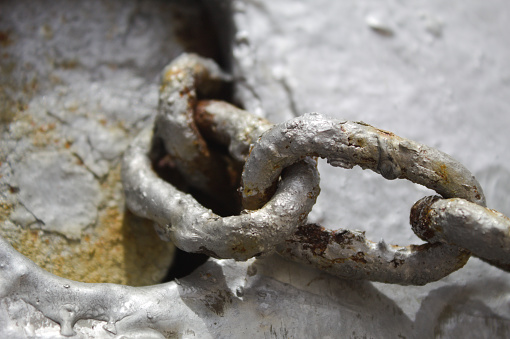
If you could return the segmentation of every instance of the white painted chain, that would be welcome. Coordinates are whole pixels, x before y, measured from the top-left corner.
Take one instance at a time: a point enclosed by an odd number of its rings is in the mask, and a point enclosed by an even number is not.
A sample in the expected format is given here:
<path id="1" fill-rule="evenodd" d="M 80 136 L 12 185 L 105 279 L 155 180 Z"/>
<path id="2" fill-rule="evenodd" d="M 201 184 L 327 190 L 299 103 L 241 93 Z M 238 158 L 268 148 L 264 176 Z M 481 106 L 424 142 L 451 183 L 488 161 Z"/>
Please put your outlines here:
<path id="1" fill-rule="evenodd" d="M 317 114 L 307 115 L 272 127 L 268 122 L 224 102 L 198 100 L 219 93 L 226 78 L 213 62 L 193 55 L 182 55 L 164 71 L 158 114 L 154 130 L 147 128 L 132 142 L 123 159 L 123 182 L 128 206 L 135 214 L 154 220 L 162 238 L 171 240 L 184 251 L 207 253 L 216 257 L 243 260 L 275 251 L 285 257 L 326 271 L 339 277 L 392 283 L 422 285 L 439 279 L 464 266 L 471 253 L 502 269 L 510 271 L 510 220 L 502 214 L 484 207 L 484 196 L 478 183 L 464 167 L 444 153 L 361 123 L 333 120 Z M 182 296 L 176 281 L 149 287 L 133 287 L 110 284 L 87 284 L 58 277 L 44 270 L 15 250 L 7 241 L 0 237 L 0 274 L 8 278 L 0 280 L 0 298 L 20 299 L 42 313 L 43 317 L 30 319 L 48 328 L 48 319 L 60 324 L 60 335 L 75 336 L 74 326 L 80 319 L 92 319 L 105 322 L 102 328 L 112 336 L 127 334 L 134 337 L 160 337 L 170 329 L 179 330 L 183 319 L 190 315 L 190 310 L 175 304 Z M 350 168 L 356 165 L 373 170 L 388 179 L 405 178 L 436 190 L 442 197 L 427 197 L 416 203 L 411 212 L 412 229 L 428 243 L 403 247 L 371 242 L 361 232 L 346 230 L 329 231 L 318 225 L 306 223 L 306 219 L 319 193 L 317 164 L 311 156 L 327 157 L 332 165 Z M 244 205 L 255 210 L 244 210 L 237 215 L 221 217 L 202 205 L 191 195 L 179 190 L 157 173 L 164 170 L 180 174 L 174 182 L 182 187 L 205 194 L 204 201 L 235 204 L 236 199 L 229 199 L 229 186 L 238 181 L 242 172 Z M 218 149 L 218 144 L 228 149 L 228 155 Z"/>
<path id="2" fill-rule="evenodd" d="M 268 122 L 222 101 L 198 101 L 220 90 L 223 82 L 228 80 L 213 62 L 194 55 L 186 54 L 177 59 L 164 70 L 160 94 L 159 110 L 153 133 L 145 130 L 133 143 L 126 153 L 123 163 L 123 180 L 128 206 L 136 214 L 156 221 L 160 235 L 185 251 L 206 253 L 215 257 L 241 260 L 275 251 L 287 258 L 322 269 L 343 278 L 372 280 L 390 283 L 422 285 L 439 279 L 462 267 L 468 260 L 470 252 L 499 267 L 508 270 L 510 253 L 509 219 L 485 208 L 485 199 L 480 185 L 466 168 L 445 153 L 362 123 L 330 119 L 317 113 L 305 115 L 272 127 Z M 350 168 L 356 165 L 375 171 L 387 179 L 404 178 L 433 189 L 444 198 L 458 198 L 454 200 L 425 199 L 413 207 L 411 219 L 413 230 L 428 243 L 404 247 L 370 242 L 363 233 L 347 230 L 329 231 L 318 225 L 305 223 L 319 192 L 315 156 L 325 157 L 334 166 Z M 193 196 L 183 193 L 158 176 L 151 165 L 150 152 L 161 143 L 164 147 L 158 154 L 169 157 L 175 168 L 195 188 L 214 198 L 225 183 L 236 181 L 243 163 L 241 192 L 244 209 L 240 215 L 221 217 L 201 205 Z M 209 148 L 209 142 L 221 144 L 228 148 L 232 166 L 226 170 Z"/>

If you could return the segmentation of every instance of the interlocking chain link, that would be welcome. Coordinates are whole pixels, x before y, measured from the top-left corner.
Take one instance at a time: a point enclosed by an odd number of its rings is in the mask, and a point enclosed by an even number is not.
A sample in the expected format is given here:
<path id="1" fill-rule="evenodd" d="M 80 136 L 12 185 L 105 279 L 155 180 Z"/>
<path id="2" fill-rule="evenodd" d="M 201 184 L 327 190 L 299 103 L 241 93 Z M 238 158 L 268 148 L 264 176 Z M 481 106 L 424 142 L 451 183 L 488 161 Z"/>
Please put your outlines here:
<path id="1" fill-rule="evenodd" d="M 423 198 L 412 207 L 411 214 L 411 222 L 413 230 L 423 240 L 433 243 L 449 243 L 469 250 L 474 255 L 497 267 L 510 272 L 510 219 L 501 213 L 475 204 L 465 200 L 456 198 L 450 199 L 444 199 L 434 196 Z"/>
<path id="2" fill-rule="evenodd" d="M 178 190 L 172 185 L 158 177 L 152 168 L 149 156 L 151 146 L 160 138 L 167 139 L 167 133 L 172 133 L 170 139 L 177 143 L 166 141 L 165 147 L 177 167 L 186 178 L 194 175 L 205 179 L 195 181 L 195 186 L 212 194 L 220 195 L 214 180 L 205 180 L 210 174 L 210 169 L 203 160 L 212 160 L 194 121 L 192 110 L 199 90 L 212 87 L 205 75 L 214 74 L 215 65 L 200 57 L 186 54 L 169 65 L 164 72 L 158 115 L 154 134 L 149 128 L 139 135 L 125 153 L 123 160 L 123 181 L 128 207 L 136 214 L 156 221 L 158 232 L 162 238 L 173 241 L 175 245 L 185 251 L 203 253 L 219 258 L 231 258 L 243 260 L 271 251 L 292 234 L 297 226 L 302 225 L 315 202 L 319 192 L 319 179 L 315 161 L 308 159 L 292 166 L 284 174 L 276 192 L 269 202 L 260 209 L 235 216 L 221 217 L 197 202 L 195 198 Z M 213 115 L 218 119 L 212 124 L 207 118 L 216 107 L 211 101 L 210 110 L 202 104 L 202 123 L 218 131 L 218 138 L 229 141 L 229 146 L 240 159 L 247 155 L 250 145 L 269 124 L 229 105 L 224 114 Z M 164 121 L 166 133 L 157 125 Z M 174 120 L 179 125 L 175 128 L 171 126 Z M 227 124 L 222 118 L 231 121 L 231 125 Z M 168 84 L 172 85 L 172 89 L 168 89 Z"/>
<path id="3" fill-rule="evenodd" d="M 485 199 L 481 187 L 468 170 L 451 157 L 437 150 L 362 123 L 330 119 L 316 113 L 297 118 L 275 126 L 225 102 L 199 99 L 216 97 L 229 80 L 212 61 L 185 53 L 169 65 L 163 72 L 158 114 L 153 131 L 146 129 L 134 141 L 123 158 L 123 180 L 128 207 L 136 214 L 154 220 L 161 238 L 172 241 L 184 251 L 205 253 L 218 258 L 246 259 L 275 252 L 289 259 L 313 266 L 343 278 L 364 279 L 389 283 L 422 285 L 439 279 L 462 267 L 469 258 L 470 252 L 503 269 L 510 270 L 510 223 L 507 217 L 485 208 Z M 366 239 L 364 232 L 345 230 L 329 231 L 318 225 L 306 223 L 306 218 L 317 198 L 319 191 L 315 157 L 325 157 L 334 166 L 350 168 L 356 165 L 375 171 L 387 179 L 404 178 L 433 189 L 443 197 L 456 199 L 426 198 L 414 205 L 411 216 L 412 230 L 428 243 L 404 247 L 372 242 Z M 235 200 L 224 200 L 220 191 L 230 192 L 242 169 L 242 203 L 245 209 L 238 215 L 222 217 L 201 205 L 192 195 L 184 193 L 157 175 L 153 166 L 155 154 L 167 160 L 193 188 L 228 204 L 235 204 Z M 214 143 L 228 148 L 228 157 L 217 151 Z"/>
<path id="4" fill-rule="evenodd" d="M 390 180 L 398 178 L 409 180 L 427 187 L 448 198 L 457 197 L 485 206 L 485 200 L 481 187 L 472 174 L 462 165 L 450 156 L 433 148 L 397 136 L 390 132 L 378 129 L 364 123 L 330 119 L 318 113 L 311 113 L 280 124 L 267 131 L 254 146 L 246 163 L 242 177 L 243 204 L 246 208 L 253 209 L 259 208 L 271 194 L 272 188 L 277 181 L 282 169 L 308 155 L 314 155 L 326 158 L 331 165 L 350 169 L 357 165 L 365 169 L 370 169 Z"/>

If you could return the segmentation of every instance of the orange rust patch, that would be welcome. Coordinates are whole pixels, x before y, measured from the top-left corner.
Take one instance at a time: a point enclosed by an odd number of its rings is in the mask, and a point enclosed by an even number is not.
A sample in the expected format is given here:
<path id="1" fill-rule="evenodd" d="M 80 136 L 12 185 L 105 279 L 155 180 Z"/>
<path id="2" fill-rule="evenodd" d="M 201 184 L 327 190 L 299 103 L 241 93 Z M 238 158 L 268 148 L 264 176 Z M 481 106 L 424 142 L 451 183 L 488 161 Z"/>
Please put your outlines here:
<path id="1" fill-rule="evenodd" d="M 380 135 L 388 137 L 395 137 L 395 134 L 391 132 L 384 130 L 376 128 L 375 129 Z"/>
<path id="2" fill-rule="evenodd" d="M 186 75 L 186 73 L 182 68 L 174 67 L 170 67 L 164 74 L 162 83 L 165 84 L 177 78 L 182 77 Z"/>
<path id="3" fill-rule="evenodd" d="M 117 204 L 106 204 L 107 201 L 116 201 L 119 195 L 120 165 L 111 171 L 102 186 L 102 191 L 104 195 L 104 203 L 99 209 L 99 216 L 97 225 L 83 232 L 82 240 L 70 240 L 56 233 L 47 233 L 43 231 L 26 229 L 20 227 L 9 229 L 0 229 L 0 234 L 6 238 L 16 249 L 46 270 L 56 275 L 78 281 L 125 284 L 136 286 L 158 283 L 164 276 L 173 256 L 173 245 L 160 240 L 153 227 L 153 222 L 122 212 L 123 201 L 117 201 Z M 0 219 L 5 220 L 11 212 L 11 206 L 0 206 Z"/>
<path id="4" fill-rule="evenodd" d="M 339 244 L 344 245 L 349 245 L 353 243 L 353 240 L 357 240 L 357 235 L 352 232 L 348 230 L 339 230 L 337 231 L 333 231 L 332 234 L 334 241 Z"/>
<path id="5" fill-rule="evenodd" d="M 366 146 L 367 144 L 365 139 L 356 137 L 354 136 L 349 136 L 348 139 L 348 146 L 358 147 L 362 148 Z"/>
<path id="6" fill-rule="evenodd" d="M 213 114 L 209 113 L 207 109 L 209 105 L 213 104 L 215 102 L 212 100 L 200 100 L 195 107 L 193 119 L 200 130 L 205 130 L 209 132 L 208 135 L 214 123 Z"/>
<path id="7" fill-rule="evenodd" d="M 170 67 L 163 75 L 159 90 L 161 92 L 165 90 L 167 86 L 171 85 L 172 82 L 179 80 L 179 78 L 182 78 L 186 76 L 186 72 L 182 68 L 174 67 Z"/>
<path id="8" fill-rule="evenodd" d="M 299 226 L 297 231 L 295 232 L 295 236 L 299 237 L 301 244 L 302 242 L 303 249 L 309 249 L 313 253 L 319 255 L 323 255 L 329 243 L 330 237 L 330 233 L 323 227 L 319 225 L 315 224 L 306 224 L 308 225 Z"/>
<path id="9" fill-rule="evenodd" d="M 48 123 L 50 124 L 45 124 L 40 126 L 39 129 L 40 132 L 46 132 L 52 130 L 56 129 L 55 128 L 55 123 Z"/>
<path id="10" fill-rule="evenodd" d="M 437 170 L 435 171 L 438 176 L 440 177 L 443 182 L 448 183 L 450 182 L 447 166 L 445 164 L 441 164 Z"/>
<path id="11" fill-rule="evenodd" d="M 0 44 L 2 47 L 6 47 L 12 44 L 13 42 L 13 41 L 9 35 L 9 33 L 5 31 L 0 31 Z"/>
<path id="12" fill-rule="evenodd" d="M 434 197 L 424 199 L 426 200 L 421 200 L 411 207 L 410 220 L 414 233 L 423 240 L 427 241 L 435 236 L 435 230 L 431 227 L 432 223 L 431 216 L 431 205 L 440 198 L 437 196 Z"/>
<path id="13" fill-rule="evenodd" d="M 348 259 L 344 258 L 334 258 L 336 259 L 332 259 L 331 262 L 336 264 L 340 264 L 345 262 Z"/>
<path id="14" fill-rule="evenodd" d="M 184 87 L 184 89 L 183 87 L 179 93 L 180 96 L 182 97 L 190 95 L 193 95 L 193 91 L 192 89 L 188 87 Z"/>
<path id="15" fill-rule="evenodd" d="M 362 251 L 358 252 L 354 255 L 349 258 L 351 260 L 359 263 L 366 264 L 367 262 L 365 258 L 365 255 Z"/>
<path id="16" fill-rule="evenodd" d="M 12 204 L 4 202 L 0 203 L 0 222 L 2 222 L 6 220 L 8 216 L 11 212 L 13 207 Z"/>

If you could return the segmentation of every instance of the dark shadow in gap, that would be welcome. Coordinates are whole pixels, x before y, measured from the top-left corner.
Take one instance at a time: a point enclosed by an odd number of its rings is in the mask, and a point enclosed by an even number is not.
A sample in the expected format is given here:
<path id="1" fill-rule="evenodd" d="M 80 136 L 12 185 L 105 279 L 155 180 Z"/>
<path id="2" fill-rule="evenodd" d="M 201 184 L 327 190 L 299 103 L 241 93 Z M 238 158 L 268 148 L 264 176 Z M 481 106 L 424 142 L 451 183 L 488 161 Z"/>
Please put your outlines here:
<path id="1" fill-rule="evenodd" d="M 172 18 L 175 36 L 186 52 L 196 53 L 204 57 L 211 58 L 215 60 L 225 71 L 231 72 L 232 68 L 232 44 L 234 33 L 234 26 L 232 14 L 232 0 L 171 0 L 172 8 Z"/>
<path id="2" fill-rule="evenodd" d="M 234 33 L 234 26 L 232 14 L 232 0 L 171 0 L 172 8 L 172 18 L 175 35 L 185 51 L 198 54 L 204 57 L 212 58 L 227 72 L 232 72 L 232 44 Z M 230 206 L 219 206 L 217 200 L 210 198 L 186 185 L 180 174 L 175 171 L 154 166 L 159 175 L 166 180 L 173 183 L 178 189 L 190 193 L 203 205 L 212 209 L 220 215 L 231 215 L 240 212 L 233 206 L 236 204 L 226 204 Z M 185 277 L 208 260 L 209 256 L 202 254 L 188 253 L 176 248 L 174 261 L 163 281 L 165 282 Z M 233 87 L 229 86 L 217 99 L 231 101 L 233 94 Z M 160 159 L 165 154 L 152 154 L 152 159 Z M 158 153 L 158 146 L 152 151 Z"/>
<path id="3" fill-rule="evenodd" d="M 210 257 L 204 254 L 189 253 L 176 248 L 174 257 L 174 261 L 167 274 L 163 280 L 165 282 L 171 281 L 175 279 L 179 279 L 189 275 L 196 269 L 206 262 Z"/>

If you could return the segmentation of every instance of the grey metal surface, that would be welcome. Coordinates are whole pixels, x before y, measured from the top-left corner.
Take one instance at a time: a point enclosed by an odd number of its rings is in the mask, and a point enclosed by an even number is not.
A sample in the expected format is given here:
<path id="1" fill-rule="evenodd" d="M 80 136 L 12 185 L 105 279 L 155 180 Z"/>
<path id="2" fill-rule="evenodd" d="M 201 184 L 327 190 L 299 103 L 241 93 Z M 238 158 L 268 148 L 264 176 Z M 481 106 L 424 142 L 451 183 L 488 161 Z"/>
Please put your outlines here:
<path id="1" fill-rule="evenodd" d="M 0 321 L 3 336 L 14 338 L 65 338 L 75 332 L 77 338 L 209 338 L 240 337 L 248 333 L 256 337 L 312 337 L 335 338 L 340 333 L 356 336 L 377 337 L 393 337 L 409 333 L 413 324 L 396 308 L 391 300 L 378 292 L 367 283 L 352 283 L 336 279 L 274 257 L 244 262 L 212 259 L 188 277 L 164 284 L 146 287 L 134 287 L 106 284 L 85 284 L 65 279 L 49 274 L 18 253 L 4 240 L 0 238 L 1 286 Z"/>
<path id="2" fill-rule="evenodd" d="M 126 283 L 136 285 L 156 283 L 164 277 L 172 260 L 173 246 L 159 241 L 156 232 L 149 232 L 152 223 L 135 216 L 126 210 L 120 180 L 120 157 L 131 140 L 147 120 L 152 119 L 157 105 L 157 76 L 167 62 L 182 52 L 173 31 L 174 21 L 162 17 L 171 14 L 171 3 L 155 0 L 141 2 L 131 1 L 15 1 L 7 0 L 0 3 L 0 188 L 0 234 L 11 242 L 14 247 L 52 273 L 81 281 Z"/>
<path id="3" fill-rule="evenodd" d="M 256 255 L 274 251 L 274 247 L 293 233 L 297 226 L 303 223 L 313 205 L 318 194 L 318 175 L 313 163 L 298 163 L 288 170 L 272 199 L 261 209 L 230 217 L 221 217 L 201 205 L 190 195 L 179 191 L 156 175 L 151 167 L 148 156 L 150 149 L 152 134 L 149 129 L 141 133 L 126 152 L 123 162 L 123 181 L 127 205 L 134 213 L 157 222 L 159 235 L 166 240 L 171 240 L 178 247 L 188 252 L 205 253 L 217 258 L 233 258 L 239 260 L 245 260 Z"/>
<path id="4" fill-rule="evenodd" d="M 504 103 L 509 94 L 506 73 L 508 49 L 505 43 L 508 7 L 504 1 L 445 3 L 441 1 L 422 1 L 412 8 L 401 3 L 317 1 L 313 6 L 293 1 L 234 1 L 234 19 L 238 28 L 234 51 L 239 101 L 251 111 L 279 123 L 307 111 L 318 111 L 349 120 L 362 120 L 443 150 L 461 161 L 481 180 L 490 206 L 508 214 L 509 167 L 506 155 L 508 121 Z M 82 337 L 239 337 L 251 333 L 259 337 L 336 337 L 340 335 L 356 337 L 507 337 L 510 331 L 509 275 L 472 257 L 461 271 L 423 287 L 406 287 L 364 282 L 353 283 L 273 257 L 241 263 L 230 260 L 211 260 L 191 277 L 161 286 L 161 321 L 145 327 L 152 314 L 141 314 L 125 318 L 116 325 L 117 336 L 105 329 L 106 321 L 80 320 L 73 329 Z M 377 237 L 392 234 L 394 242 L 415 242 L 404 217 L 413 202 L 427 192 L 403 182 L 395 184 L 359 171 L 349 174 L 325 166 L 320 170 L 323 174 L 323 193 L 312 217 L 323 224 L 364 229 Z M 98 77 L 75 77 L 70 90 L 55 98 L 27 100 L 37 128 L 31 128 L 29 121 L 17 121 L 9 125 L 12 140 L 3 143 L 7 155 L 13 147 L 21 153 L 33 146 L 29 133 L 36 139 L 42 135 L 38 129 L 52 120 L 39 119 L 44 111 L 36 108 L 54 103 L 67 118 L 76 108 L 83 119 L 72 119 L 68 129 L 79 135 L 89 118 L 85 113 L 96 98 L 107 105 L 98 113 L 111 112 L 113 117 L 125 117 L 138 129 L 142 118 L 154 114 L 157 97 L 156 81 L 131 77 L 130 71 L 110 72 L 106 63 L 96 69 Z M 0 304 L 0 327 L 4 336 L 58 338 L 60 327 L 22 299 L 2 298 Z M 76 148 L 82 144 L 90 168 L 97 174 L 106 173 L 102 154 L 109 147 L 128 143 L 116 127 L 107 142 L 76 138 Z M 149 48 L 135 48 L 136 53 L 153 50 L 159 35 L 154 33 L 149 39 L 141 33 L 149 22 L 134 14 L 134 20 L 116 26 L 140 28 L 128 30 Z M 8 246 L 2 245 L 2 260 L 18 257 Z M 30 24 L 44 37 L 51 33 L 38 21 Z M 11 286 L 15 274 L 1 274 L 2 286 Z M 128 54 L 121 48 L 105 55 L 117 59 Z M 116 14 L 131 9 L 133 1 L 126 6 L 109 8 Z M 13 235 L 20 230 L 12 222 L 2 225 Z M 102 26 L 93 21 L 87 21 L 98 29 L 89 29 L 102 37 Z M 5 179 L 11 175 L 8 163 L 0 166 Z M 70 42 L 73 47 L 85 34 L 74 34 Z M 35 50 L 46 50 L 36 34 Z M 92 130 L 105 132 L 99 118 Z M 213 311 L 218 303 L 225 305 L 223 313 Z M 25 212 L 18 219 L 33 222 Z M 156 59 L 140 59 L 141 64 L 150 64 Z M 41 55 L 30 51 L 16 57 Z M 135 300 L 140 293 L 127 288 Z M 23 7 L 16 15 L 23 23 Z M 168 53 L 162 52 L 165 64 L 170 58 Z M 44 13 L 43 8 L 34 8 L 34 12 Z M 10 200 L 9 186 L 3 186 Z M 160 72 L 161 63 L 151 74 Z M 156 334 L 150 327 L 162 328 Z M 71 58 L 78 53 L 66 51 Z"/>
<path id="5" fill-rule="evenodd" d="M 328 118 L 318 113 L 310 113 L 278 125 L 266 132 L 254 146 L 246 162 L 243 173 L 242 181 L 243 205 L 247 208 L 257 209 L 262 205 L 269 190 L 277 181 L 282 169 L 307 156 L 313 155 L 325 158 L 332 166 L 351 169 L 355 166 L 374 171 L 389 180 L 406 179 L 434 190 L 445 197 L 460 197 L 485 206 L 485 199 L 481 186 L 470 172 L 460 163 L 445 153 L 408 139 L 401 138 L 390 132 L 378 129 L 365 123 L 344 121 Z"/>
<path id="6" fill-rule="evenodd" d="M 510 215 L 510 158 L 508 152 L 510 122 L 506 103 L 510 94 L 508 75 L 510 52 L 506 39 L 510 6 L 503 0 L 452 2 L 421 0 L 408 5 L 401 2 L 317 0 L 311 5 L 304 2 L 283 1 L 234 1 L 234 19 L 238 29 L 234 45 L 234 68 L 237 73 L 237 96 L 244 108 L 276 123 L 285 121 L 308 112 L 319 112 L 340 120 L 361 121 L 438 149 L 454 157 L 474 174 L 483 188 L 489 207 Z M 472 257 L 464 268 L 441 280 L 422 287 L 398 286 L 376 283 L 371 285 L 393 300 L 415 325 L 428 321 L 428 328 L 415 333 L 416 337 L 507 336 L 510 327 L 509 288 L 509 274 Z M 409 226 L 409 210 L 416 201 L 435 192 L 404 180 L 388 181 L 376 174 L 356 168 L 348 170 L 332 167 L 324 161 L 318 161 L 321 177 L 321 194 L 308 219 L 326 227 L 365 231 L 368 238 L 394 244 L 404 245 L 421 242 Z M 392 34 L 381 34 L 379 26 Z"/>
<path id="7" fill-rule="evenodd" d="M 433 243 L 446 242 L 467 249 L 480 258 L 506 271 L 510 271 L 510 219 L 501 213 L 469 202 L 462 199 L 441 199 L 437 197 L 427 197 L 417 202 L 413 207 L 411 214 L 411 223 L 415 232 L 423 239 Z"/>

